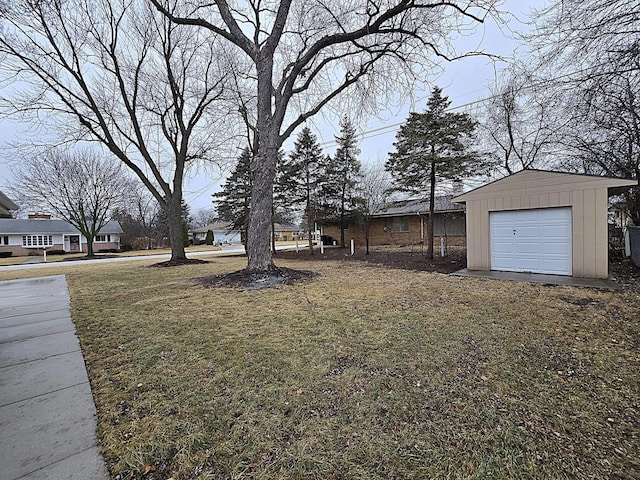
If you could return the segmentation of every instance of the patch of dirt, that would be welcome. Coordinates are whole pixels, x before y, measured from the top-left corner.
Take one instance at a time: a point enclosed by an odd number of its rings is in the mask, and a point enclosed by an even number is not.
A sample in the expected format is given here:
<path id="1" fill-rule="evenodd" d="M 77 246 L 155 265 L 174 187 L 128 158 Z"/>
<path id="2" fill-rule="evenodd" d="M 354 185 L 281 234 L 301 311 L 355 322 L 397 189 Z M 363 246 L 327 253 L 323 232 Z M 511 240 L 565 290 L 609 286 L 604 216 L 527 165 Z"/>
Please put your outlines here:
<path id="1" fill-rule="evenodd" d="M 291 259 L 305 261 L 325 261 L 329 260 L 346 261 L 356 261 L 374 265 L 381 265 L 391 268 L 409 270 L 445 273 L 451 273 L 466 267 L 466 250 L 459 248 L 455 249 L 451 248 L 447 256 L 441 257 L 435 254 L 433 259 L 428 259 L 419 246 L 415 246 L 410 251 L 410 247 L 391 247 L 383 248 L 377 247 L 367 255 L 364 250 L 358 250 L 351 256 L 349 248 L 340 248 L 332 247 L 324 249 L 324 254 L 321 254 L 319 248 L 315 248 L 312 256 L 307 249 L 298 252 L 292 251 L 281 251 L 274 256 L 274 260 L 283 259 Z"/>
<path id="2" fill-rule="evenodd" d="M 261 290 L 282 285 L 292 285 L 312 278 L 317 274 L 311 271 L 290 269 L 283 267 L 277 267 L 266 272 L 255 273 L 245 270 L 241 270 L 227 274 L 204 277 L 197 279 L 199 283 L 207 287 L 221 287 L 234 288 L 244 290 Z"/>
<path id="3" fill-rule="evenodd" d="M 156 263 L 149 266 L 151 268 L 157 268 L 172 267 L 186 265 L 199 264 L 203 264 L 210 263 L 206 261 L 198 259 L 186 259 L 182 260 L 175 261 L 171 260 L 163 262 Z"/>

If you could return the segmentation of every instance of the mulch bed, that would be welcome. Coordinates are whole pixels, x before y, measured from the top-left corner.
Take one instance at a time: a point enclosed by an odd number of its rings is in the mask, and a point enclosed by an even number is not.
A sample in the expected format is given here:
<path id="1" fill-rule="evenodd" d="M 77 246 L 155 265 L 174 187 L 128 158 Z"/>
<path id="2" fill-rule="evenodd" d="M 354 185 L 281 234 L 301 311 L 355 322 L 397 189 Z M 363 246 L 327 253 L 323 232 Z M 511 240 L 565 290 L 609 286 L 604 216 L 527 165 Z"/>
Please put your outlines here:
<path id="1" fill-rule="evenodd" d="M 206 261 L 198 259 L 186 259 L 182 260 L 176 260 L 178 261 L 171 260 L 163 262 L 156 263 L 148 266 L 152 268 L 157 268 L 172 267 L 186 265 L 201 264 L 210 263 Z"/>
<path id="2" fill-rule="evenodd" d="M 314 262 L 331 260 L 338 261 L 353 261 L 362 262 L 373 265 L 381 265 L 391 268 L 420 271 L 436 272 L 448 274 L 466 268 L 466 250 L 459 248 L 450 248 L 446 257 L 441 257 L 435 253 L 433 259 L 428 259 L 418 246 L 412 251 L 408 251 L 409 247 L 392 247 L 371 249 L 369 256 L 365 254 L 364 250 L 357 250 L 352 257 L 348 248 L 340 248 L 330 247 L 325 249 L 324 254 L 320 254 L 319 248 L 314 249 L 314 254 L 310 255 L 307 250 L 278 252 L 274 258 L 276 262 L 280 259 L 291 259 Z M 610 261 L 610 273 L 625 290 L 631 290 L 640 293 L 640 268 L 635 266 L 630 258 L 612 257 Z"/>
<path id="3" fill-rule="evenodd" d="M 640 267 L 635 266 L 630 258 L 618 258 L 610 258 L 610 275 L 614 277 L 619 284 L 626 290 L 631 290 L 640 293 Z"/>
<path id="4" fill-rule="evenodd" d="M 433 259 L 428 259 L 419 246 L 413 248 L 413 252 L 408 247 L 402 247 L 371 250 L 368 256 L 364 250 L 356 250 L 353 256 L 348 248 L 325 248 L 323 255 L 317 247 L 314 251 L 314 255 L 310 255 L 308 250 L 279 252 L 273 257 L 276 262 L 280 259 L 292 259 L 306 261 L 325 261 L 329 260 L 362 262 L 374 265 L 381 265 L 391 268 L 409 270 L 445 273 L 451 273 L 466 267 L 466 251 L 461 249 L 451 249 L 445 258 L 435 254 Z"/>
<path id="5" fill-rule="evenodd" d="M 198 279 L 198 283 L 207 287 L 221 287 L 234 288 L 244 290 L 261 290 L 282 285 L 287 285 L 296 284 L 314 277 L 316 273 L 304 270 L 297 270 L 284 267 L 277 267 L 265 272 L 256 273 L 245 270 L 241 270 L 227 274 L 204 277 Z"/>

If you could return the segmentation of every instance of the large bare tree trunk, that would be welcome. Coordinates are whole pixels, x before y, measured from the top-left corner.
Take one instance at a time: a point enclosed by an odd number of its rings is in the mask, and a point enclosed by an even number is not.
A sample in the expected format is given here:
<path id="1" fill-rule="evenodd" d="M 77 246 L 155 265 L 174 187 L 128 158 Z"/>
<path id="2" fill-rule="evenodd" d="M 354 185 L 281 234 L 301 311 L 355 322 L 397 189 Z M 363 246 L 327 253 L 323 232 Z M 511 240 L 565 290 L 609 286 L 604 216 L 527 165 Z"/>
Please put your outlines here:
<path id="1" fill-rule="evenodd" d="M 273 68 L 273 58 L 262 54 L 256 63 L 258 79 L 257 111 L 258 153 L 251 161 L 252 189 L 249 217 L 247 251 L 248 260 L 246 270 L 250 272 L 263 272 L 275 269 L 270 243 L 271 223 L 273 200 L 273 186 L 276 170 L 279 132 L 281 123 L 275 121 L 272 111 L 271 99 Z"/>
<path id="2" fill-rule="evenodd" d="M 273 182 L 275 171 L 277 148 L 271 148 L 265 152 L 260 152 L 253 162 L 252 174 L 253 178 L 253 187 L 249 217 L 247 251 L 248 260 L 247 265 L 247 271 L 254 272 L 268 271 L 275 268 L 272 259 L 272 252 L 270 247 L 271 217 L 273 198 Z"/>
<path id="3" fill-rule="evenodd" d="M 94 251 L 93 244 L 94 238 L 88 238 L 87 236 L 87 256 L 89 257 L 93 257 L 94 255 Z"/>
<path id="4" fill-rule="evenodd" d="M 171 257 L 170 261 L 174 262 L 187 260 L 184 244 L 182 220 L 182 212 L 181 195 L 174 195 L 169 198 L 166 206 L 167 210 L 167 220 L 169 228 L 169 237 L 171 248 Z"/>

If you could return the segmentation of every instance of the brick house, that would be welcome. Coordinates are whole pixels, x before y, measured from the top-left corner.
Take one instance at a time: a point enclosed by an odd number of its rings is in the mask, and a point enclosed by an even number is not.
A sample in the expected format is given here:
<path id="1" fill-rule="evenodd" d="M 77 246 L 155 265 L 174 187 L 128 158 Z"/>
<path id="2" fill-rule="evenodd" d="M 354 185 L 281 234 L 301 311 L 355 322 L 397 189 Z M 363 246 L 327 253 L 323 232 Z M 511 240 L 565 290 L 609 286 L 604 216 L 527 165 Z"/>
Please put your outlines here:
<path id="1" fill-rule="evenodd" d="M 301 231 L 299 227 L 292 225 L 288 225 L 276 223 L 274 226 L 275 237 L 276 241 L 290 241 L 301 240 L 305 238 L 305 232 Z"/>
<path id="2" fill-rule="evenodd" d="M 65 221 L 52 219 L 47 215 L 30 215 L 29 219 L 0 218 L 0 252 L 10 252 L 14 256 L 23 256 L 41 253 L 44 248 L 48 250 L 63 250 L 70 253 L 79 253 L 87 251 L 87 241 L 74 226 Z M 94 251 L 98 252 L 102 250 L 120 249 L 120 236 L 123 230 L 118 222 L 111 219 L 101 230 L 94 240 Z"/>
<path id="3" fill-rule="evenodd" d="M 405 200 L 390 203 L 371 217 L 369 234 L 370 240 L 370 245 L 406 245 L 423 243 L 427 236 L 427 222 L 429 206 L 428 200 Z M 442 196 L 435 199 L 434 236 L 434 242 L 437 249 L 440 244 L 441 237 L 445 242 L 445 246 L 466 246 L 466 227 L 464 206 L 451 202 L 452 196 Z M 354 239 L 356 245 L 365 245 L 365 233 L 364 224 L 349 225 L 345 233 L 345 240 Z M 331 237 L 337 241 L 341 238 L 339 226 L 323 226 L 322 235 Z"/>

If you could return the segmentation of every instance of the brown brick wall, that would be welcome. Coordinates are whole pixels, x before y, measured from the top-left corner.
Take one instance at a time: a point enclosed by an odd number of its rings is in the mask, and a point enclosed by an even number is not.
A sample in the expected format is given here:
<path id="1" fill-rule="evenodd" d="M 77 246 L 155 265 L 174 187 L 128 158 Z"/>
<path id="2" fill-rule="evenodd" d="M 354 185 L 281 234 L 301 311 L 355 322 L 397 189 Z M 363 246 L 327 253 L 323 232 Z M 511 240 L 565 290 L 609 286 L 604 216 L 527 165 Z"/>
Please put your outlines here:
<path id="1" fill-rule="evenodd" d="M 0 252 L 12 251 L 12 256 L 17 256 L 42 255 L 42 248 L 25 248 L 19 245 L 12 245 L 4 246 L 0 246 Z M 94 242 L 94 252 L 105 249 L 118 249 L 119 247 L 118 242 L 100 242 L 98 243 Z M 47 247 L 47 251 L 54 250 L 63 250 L 64 246 L 61 244 L 54 244 L 53 246 Z M 87 252 L 87 244 L 83 242 L 82 247 L 83 254 Z"/>
<path id="2" fill-rule="evenodd" d="M 95 254 L 96 253 L 100 250 L 115 249 L 119 249 L 120 245 L 116 242 L 94 242 L 93 246 L 94 250 Z M 83 243 L 82 246 L 83 252 L 87 253 L 87 247 L 86 243 Z"/>
<path id="3" fill-rule="evenodd" d="M 408 216 L 408 232 L 393 232 L 391 218 L 372 218 L 369 235 L 370 245 L 400 245 L 419 244 L 426 235 L 426 218 L 421 219 L 418 215 Z M 444 236 L 448 246 L 466 246 L 466 236 L 464 232 L 464 214 L 445 217 L 435 217 L 434 243 L 437 248 L 440 243 L 440 238 Z M 349 229 L 345 231 L 345 242 L 349 243 L 353 238 L 356 245 L 365 245 L 365 234 L 363 225 L 350 225 Z M 336 226 L 324 226 L 322 234 L 330 236 L 339 243 L 340 239 L 340 229 Z"/>
<path id="4" fill-rule="evenodd" d="M 11 245 L 9 246 L 0 246 L 0 252 L 12 251 L 12 256 L 21 256 L 38 255 L 42 256 L 42 248 L 25 248 L 20 245 Z M 52 246 L 47 248 L 47 250 L 63 250 L 63 245 L 59 244 L 55 244 Z"/>

